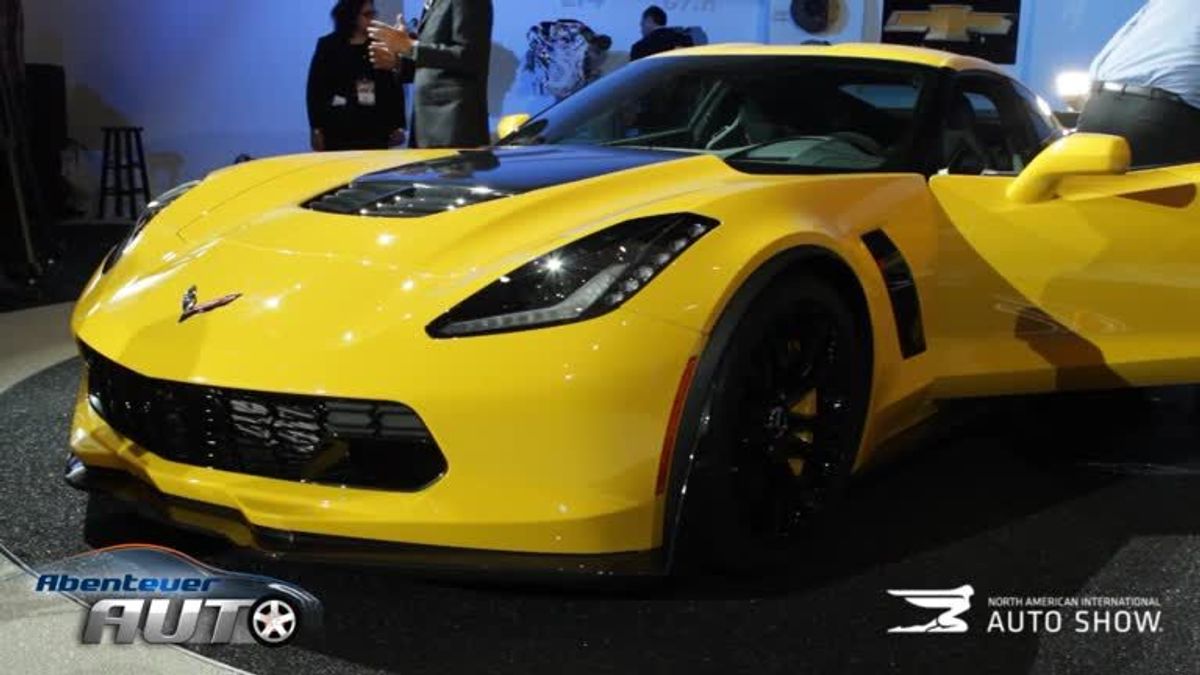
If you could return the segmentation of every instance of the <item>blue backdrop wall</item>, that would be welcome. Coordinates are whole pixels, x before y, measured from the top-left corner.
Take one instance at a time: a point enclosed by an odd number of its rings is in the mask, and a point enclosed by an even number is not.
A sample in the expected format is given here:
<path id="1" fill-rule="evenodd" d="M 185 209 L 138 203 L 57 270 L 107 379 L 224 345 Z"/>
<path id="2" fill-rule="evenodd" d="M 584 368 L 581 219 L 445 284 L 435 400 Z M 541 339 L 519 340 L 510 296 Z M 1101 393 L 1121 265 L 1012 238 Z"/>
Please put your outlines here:
<path id="1" fill-rule="evenodd" d="M 227 164 L 240 152 L 260 156 L 307 150 L 307 124 L 303 107 L 305 74 L 316 38 L 329 31 L 328 0 L 26 0 L 27 58 L 32 62 L 61 63 L 67 70 L 71 134 L 92 149 L 98 148 L 100 126 L 125 123 L 144 126 L 156 190 Z M 522 71 L 529 27 L 541 21 L 565 18 L 579 19 L 614 40 L 605 71 L 622 66 L 638 33 L 638 21 L 647 0 L 497 0 L 492 92 L 492 114 L 538 109 L 550 99 L 534 93 Z M 1054 77 L 1064 69 L 1084 69 L 1110 36 L 1141 4 L 1141 0 L 1023 0 L 1021 39 L 1016 73 L 1052 101 Z M 671 15 L 673 24 L 703 27 L 712 42 L 743 41 L 791 43 L 813 38 L 793 25 L 788 14 L 789 0 L 657 0 Z M 878 39 L 883 0 L 838 0 L 841 9 L 830 32 L 817 37 L 835 42 Z M 97 184 L 95 150 L 68 164 L 82 192 Z M 422 0 L 377 0 L 381 12 L 390 17 L 402 10 L 416 17 Z"/>

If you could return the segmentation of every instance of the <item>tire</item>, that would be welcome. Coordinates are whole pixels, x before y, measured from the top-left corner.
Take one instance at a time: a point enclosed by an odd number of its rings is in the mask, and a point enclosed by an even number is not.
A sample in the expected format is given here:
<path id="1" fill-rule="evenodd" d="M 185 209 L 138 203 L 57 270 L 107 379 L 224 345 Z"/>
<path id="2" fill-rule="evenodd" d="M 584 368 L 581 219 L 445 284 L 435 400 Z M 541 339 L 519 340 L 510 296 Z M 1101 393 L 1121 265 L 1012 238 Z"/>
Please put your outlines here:
<path id="1" fill-rule="evenodd" d="M 771 283 L 747 308 L 721 357 L 704 407 L 707 424 L 699 441 L 684 508 L 681 542 L 687 557 L 703 566 L 736 573 L 781 571 L 794 563 L 796 550 L 804 535 L 842 496 L 859 446 L 869 401 L 872 356 L 869 326 L 832 284 L 818 278 L 789 274 Z"/>

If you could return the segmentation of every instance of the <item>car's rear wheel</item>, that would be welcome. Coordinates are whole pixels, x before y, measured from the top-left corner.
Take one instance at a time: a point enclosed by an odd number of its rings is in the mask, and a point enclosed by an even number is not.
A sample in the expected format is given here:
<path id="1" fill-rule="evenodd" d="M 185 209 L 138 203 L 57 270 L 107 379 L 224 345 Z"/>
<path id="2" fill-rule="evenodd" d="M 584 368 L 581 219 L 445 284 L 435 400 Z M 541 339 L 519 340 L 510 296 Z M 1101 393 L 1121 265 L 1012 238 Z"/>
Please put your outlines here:
<path id="1" fill-rule="evenodd" d="M 870 391 L 870 339 L 850 304 L 832 284 L 812 277 L 788 276 L 774 283 L 751 304 L 733 333 L 716 372 L 705 409 L 707 427 L 701 437 L 685 503 L 684 542 L 702 560 L 726 570 L 777 568 L 789 564 L 802 534 L 841 496 L 859 445 Z"/>

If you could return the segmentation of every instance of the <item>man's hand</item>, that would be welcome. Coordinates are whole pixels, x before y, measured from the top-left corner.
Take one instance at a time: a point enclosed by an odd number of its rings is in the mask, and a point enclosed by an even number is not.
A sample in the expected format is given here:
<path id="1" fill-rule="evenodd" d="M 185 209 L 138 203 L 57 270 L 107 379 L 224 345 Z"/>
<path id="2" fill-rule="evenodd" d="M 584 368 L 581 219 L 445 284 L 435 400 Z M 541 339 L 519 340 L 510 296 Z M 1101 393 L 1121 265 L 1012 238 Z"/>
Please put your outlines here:
<path id="1" fill-rule="evenodd" d="M 388 71 L 394 70 L 397 66 L 400 58 L 386 45 L 382 43 L 371 43 L 369 50 L 369 56 L 374 68 L 381 70 Z"/>
<path id="2" fill-rule="evenodd" d="M 320 129 L 313 129 L 312 131 L 310 140 L 312 149 L 315 152 L 323 152 L 326 146 L 323 131 Z"/>
<path id="3" fill-rule="evenodd" d="M 389 147 L 397 147 L 403 145 L 408 137 L 405 129 L 399 128 L 391 133 L 389 137 Z"/>
<path id="4" fill-rule="evenodd" d="M 406 28 L 404 22 L 403 15 L 399 15 L 396 26 L 390 26 L 380 21 L 373 21 L 367 31 L 374 44 L 382 44 L 395 54 L 406 56 L 411 55 L 416 41 Z"/>

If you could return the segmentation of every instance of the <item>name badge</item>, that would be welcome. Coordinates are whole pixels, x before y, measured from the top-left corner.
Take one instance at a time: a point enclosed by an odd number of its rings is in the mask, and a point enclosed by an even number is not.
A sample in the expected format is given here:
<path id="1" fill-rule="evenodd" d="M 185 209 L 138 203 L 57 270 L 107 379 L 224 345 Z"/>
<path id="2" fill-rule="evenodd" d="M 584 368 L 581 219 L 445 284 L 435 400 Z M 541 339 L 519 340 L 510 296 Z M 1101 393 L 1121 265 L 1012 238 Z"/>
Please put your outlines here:
<path id="1" fill-rule="evenodd" d="M 376 105 L 376 87 L 374 81 L 364 79 L 357 82 L 356 88 L 358 105 L 372 107 Z"/>

